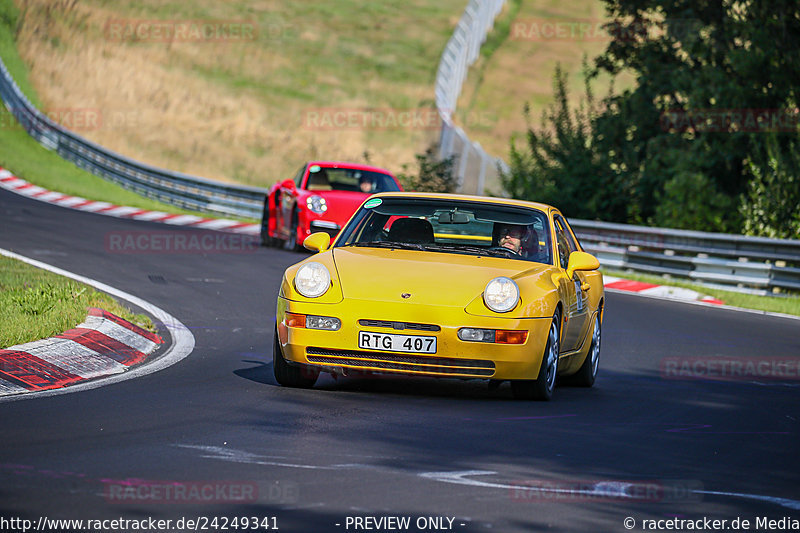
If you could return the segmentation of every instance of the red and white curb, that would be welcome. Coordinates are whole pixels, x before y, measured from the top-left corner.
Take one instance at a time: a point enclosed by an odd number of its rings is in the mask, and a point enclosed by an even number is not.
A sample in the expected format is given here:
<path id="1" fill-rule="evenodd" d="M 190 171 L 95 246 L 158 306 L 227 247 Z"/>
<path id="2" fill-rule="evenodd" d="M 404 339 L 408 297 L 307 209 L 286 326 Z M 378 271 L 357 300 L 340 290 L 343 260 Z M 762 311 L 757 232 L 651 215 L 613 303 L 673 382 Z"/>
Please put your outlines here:
<path id="1" fill-rule="evenodd" d="M 191 215 L 170 214 L 165 212 L 144 210 L 135 207 L 115 205 L 107 202 L 89 200 L 48 190 L 30 183 L 13 175 L 10 171 L 0 167 L 0 187 L 21 195 L 58 206 L 120 218 L 157 222 L 173 225 L 186 226 L 209 230 L 223 231 L 255 235 L 260 233 L 260 225 L 247 223 L 226 219 L 207 218 Z"/>
<path id="2" fill-rule="evenodd" d="M 74 328 L 54 337 L 0 349 L 0 396 L 65 387 L 86 380 L 122 373 L 131 366 L 141 362 L 164 341 L 160 337 L 102 309 L 91 308 L 85 321 Z"/>
<path id="3" fill-rule="evenodd" d="M 151 355 L 141 364 L 127 366 L 127 370 L 98 379 L 84 380 L 67 387 L 29 391 L 23 394 L 0 394 L 0 403 L 46 397 L 63 394 L 68 394 L 90 390 L 125 381 L 141 378 L 168 368 L 182 361 L 191 354 L 195 346 L 195 339 L 192 333 L 180 320 L 163 309 L 141 298 L 104 283 L 10 251 L 0 247 L 0 255 L 12 258 L 59 275 L 93 287 L 114 297 L 140 309 L 152 317 L 153 321 L 163 327 L 171 339 L 165 350 L 156 356 Z"/>
<path id="4" fill-rule="evenodd" d="M 630 280 L 603 275 L 605 289 L 611 289 L 624 292 L 630 292 L 643 295 L 671 299 L 687 301 L 697 301 L 710 304 L 720 305 L 724 304 L 721 300 L 705 295 L 693 290 L 684 288 L 665 286 Z"/>

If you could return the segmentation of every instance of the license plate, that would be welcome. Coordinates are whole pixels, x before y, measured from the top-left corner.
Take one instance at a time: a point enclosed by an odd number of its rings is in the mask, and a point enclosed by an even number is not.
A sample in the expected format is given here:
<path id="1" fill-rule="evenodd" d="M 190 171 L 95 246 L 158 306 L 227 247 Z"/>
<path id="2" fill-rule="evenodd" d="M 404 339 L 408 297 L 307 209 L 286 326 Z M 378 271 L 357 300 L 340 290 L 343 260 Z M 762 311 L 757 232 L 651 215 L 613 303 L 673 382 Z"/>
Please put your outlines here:
<path id="1" fill-rule="evenodd" d="M 433 336 L 421 336 L 411 335 L 389 334 L 361 331 L 360 330 L 358 340 L 359 348 L 366 349 L 400 352 L 421 353 L 436 353 L 436 342 L 437 338 Z"/>

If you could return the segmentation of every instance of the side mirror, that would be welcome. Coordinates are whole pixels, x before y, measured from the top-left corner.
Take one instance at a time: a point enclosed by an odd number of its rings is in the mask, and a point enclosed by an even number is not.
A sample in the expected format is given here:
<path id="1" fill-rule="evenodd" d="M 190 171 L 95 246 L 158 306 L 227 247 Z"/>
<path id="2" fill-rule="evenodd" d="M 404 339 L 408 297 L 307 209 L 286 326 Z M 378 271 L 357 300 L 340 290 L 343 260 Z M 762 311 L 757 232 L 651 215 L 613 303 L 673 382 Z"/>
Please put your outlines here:
<path id="1" fill-rule="evenodd" d="M 280 183 L 280 187 L 285 189 L 294 190 L 296 187 L 294 181 L 291 179 L 286 179 Z"/>
<path id="2" fill-rule="evenodd" d="M 330 245 L 330 235 L 325 232 L 316 232 L 305 238 L 302 245 L 307 249 L 313 252 L 322 252 L 328 249 Z"/>
<path id="3" fill-rule="evenodd" d="M 589 271 L 598 269 L 600 266 L 598 259 L 592 255 L 585 252 L 575 251 L 570 254 L 568 264 L 567 275 L 571 280 L 576 271 Z"/>

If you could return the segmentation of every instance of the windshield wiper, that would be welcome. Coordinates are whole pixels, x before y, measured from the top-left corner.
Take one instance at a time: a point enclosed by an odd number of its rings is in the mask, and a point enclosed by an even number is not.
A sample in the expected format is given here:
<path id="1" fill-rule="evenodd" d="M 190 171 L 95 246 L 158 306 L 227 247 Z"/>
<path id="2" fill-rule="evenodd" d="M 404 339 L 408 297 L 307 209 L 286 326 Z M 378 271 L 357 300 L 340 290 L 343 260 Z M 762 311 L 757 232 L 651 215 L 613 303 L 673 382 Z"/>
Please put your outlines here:
<path id="1" fill-rule="evenodd" d="M 461 253 L 474 254 L 492 256 L 498 256 L 515 258 L 519 258 L 519 255 L 510 250 L 495 248 L 488 248 L 477 246 L 441 243 L 432 244 L 426 245 L 426 249 L 434 251 L 437 249 Z"/>
<path id="2" fill-rule="evenodd" d="M 366 242 L 358 242 L 352 243 L 353 246 L 362 247 L 388 248 L 395 249 L 404 249 L 423 250 L 423 245 L 414 243 L 397 242 L 389 241 L 368 241 Z"/>

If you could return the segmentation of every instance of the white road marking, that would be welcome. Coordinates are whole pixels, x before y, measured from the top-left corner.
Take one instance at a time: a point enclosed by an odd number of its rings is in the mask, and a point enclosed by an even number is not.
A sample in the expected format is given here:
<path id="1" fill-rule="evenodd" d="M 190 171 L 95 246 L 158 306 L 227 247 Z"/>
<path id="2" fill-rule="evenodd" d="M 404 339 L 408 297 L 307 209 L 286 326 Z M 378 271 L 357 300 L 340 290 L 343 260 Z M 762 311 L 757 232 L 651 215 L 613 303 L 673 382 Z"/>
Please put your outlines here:
<path id="1" fill-rule="evenodd" d="M 517 485 L 501 483 L 487 482 L 467 478 L 471 476 L 494 475 L 498 472 L 479 470 L 471 470 L 469 471 L 441 472 L 428 472 L 419 474 L 420 477 L 446 483 L 486 488 L 521 491 L 528 490 L 539 492 L 578 494 L 582 495 L 604 497 L 613 497 L 623 499 L 627 498 L 636 499 L 636 497 L 629 494 L 626 489 L 633 485 L 629 482 L 599 482 L 590 490 L 584 490 L 562 489 L 537 486 L 527 487 L 521 484 Z M 717 491 L 695 490 L 690 490 L 691 493 L 724 496 L 767 502 L 794 510 L 800 510 L 800 501 L 763 495 Z"/>
<path id="2" fill-rule="evenodd" d="M 215 446 L 193 445 L 177 445 L 177 447 L 199 450 L 203 453 L 202 458 L 212 459 L 216 459 L 230 462 L 266 466 L 276 466 L 292 468 L 316 470 L 333 470 L 342 469 L 344 465 L 323 466 L 291 463 L 279 461 L 270 460 L 273 456 L 263 456 L 244 451 L 231 448 Z"/>

